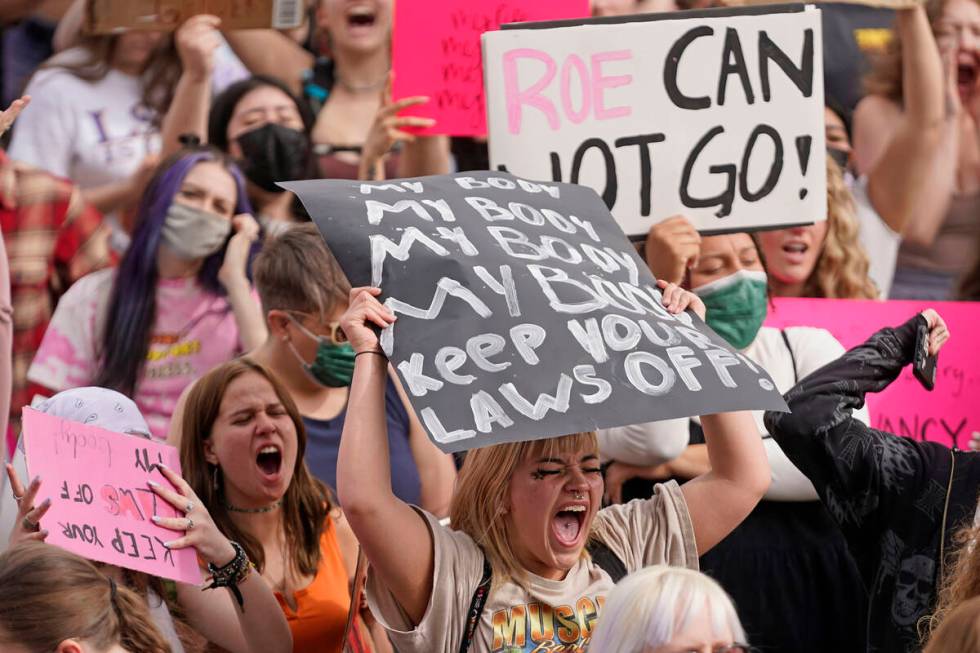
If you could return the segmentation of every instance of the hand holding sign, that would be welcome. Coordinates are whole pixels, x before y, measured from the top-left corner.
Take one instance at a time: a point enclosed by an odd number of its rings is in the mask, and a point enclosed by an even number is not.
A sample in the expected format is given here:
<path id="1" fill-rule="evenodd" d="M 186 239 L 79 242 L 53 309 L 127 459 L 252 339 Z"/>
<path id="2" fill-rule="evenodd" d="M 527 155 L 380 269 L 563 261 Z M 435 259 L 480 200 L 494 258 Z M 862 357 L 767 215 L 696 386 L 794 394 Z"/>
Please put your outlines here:
<path id="1" fill-rule="evenodd" d="M 384 329 L 393 324 L 397 318 L 388 308 L 379 302 L 377 298 L 382 293 L 379 288 L 367 287 L 353 288 L 350 293 L 349 307 L 341 319 L 341 326 L 351 345 L 358 354 L 366 352 L 381 351 L 378 337 L 371 325 Z"/>
<path id="2" fill-rule="evenodd" d="M 175 43 L 184 73 L 197 80 L 208 80 L 213 72 L 215 53 L 222 43 L 222 38 L 219 29 L 222 20 L 218 17 L 206 13 L 190 17 L 175 33 Z"/>
<path id="3" fill-rule="evenodd" d="M 151 480 L 147 483 L 153 491 L 178 511 L 183 513 L 183 517 L 161 517 L 154 514 L 151 519 L 157 525 L 171 530 L 183 532 L 184 536 L 164 544 L 167 548 L 173 550 L 194 547 L 201 558 L 220 567 L 232 560 L 236 553 L 229 540 L 220 532 L 203 503 L 184 479 L 164 464 L 158 463 L 159 470 L 176 489 L 176 491 L 167 488 Z"/>

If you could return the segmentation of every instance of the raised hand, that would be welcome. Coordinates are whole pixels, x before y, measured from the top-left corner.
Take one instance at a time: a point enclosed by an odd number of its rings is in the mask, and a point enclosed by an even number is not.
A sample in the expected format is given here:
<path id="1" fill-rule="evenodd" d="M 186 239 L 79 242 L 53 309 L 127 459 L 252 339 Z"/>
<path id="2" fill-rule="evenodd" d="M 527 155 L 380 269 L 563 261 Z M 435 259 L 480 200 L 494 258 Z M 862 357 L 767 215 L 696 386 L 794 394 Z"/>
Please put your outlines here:
<path id="1" fill-rule="evenodd" d="M 216 16 L 205 14 L 199 14 L 191 17 L 178 28 L 175 34 L 175 44 L 180 58 L 184 73 L 198 80 L 208 79 L 213 72 L 215 52 L 221 46 L 221 36 L 218 30 L 222 20 Z"/>
<path id="2" fill-rule="evenodd" d="M 675 283 L 681 283 L 687 269 L 696 265 L 700 251 L 701 237 L 693 225 L 686 217 L 679 215 L 669 218 L 653 226 L 648 233 L 644 247 L 644 257 L 654 276 Z"/>
<path id="3" fill-rule="evenodd" d="M 232 217 L 232 222 L 234 233 L 227 246 L 221 268 L 219 269 L 218 278 L 227 291 L 233 284 L 243 282 L 247 285 L 246 269 L 249 253 L 253 243 L 259 238 L 260 228 L 258 223 L 250 214 L 240 214 Z"/>
<path id="4" fill-rule="evenodd" d="M 21 112 L 30 102 L 30 96 L 24 94 L 21 98 L 14 100 L 8 108 L 0 113 L 0 137 L 8 131 Z"/>
<path id="5" fill-rule="evenodd" d="M 433 127 L 436 123 L 435 119 L 411 116 L 398 116 L 398 112 L 409 107 L 426 103 L 430 98 L 423 96 L 408 97 L 392 103 L 391 92 L 393 73 L 390 73 L 381 97 L 381 104 L 362 149 L 360 171 L 361 178 L 379 179 L 383 177 L 381 163 L 383 158 L 397 142 L 413 142 L 416 138 L 414 134 L 404 131 L 404 127 Z"/>
<path id="6" fill-rule="evenodd" d="M 22 542 L 35 540 L 43 542 L 49 531 L 40 529 L 40 520 L 50 507 L 51 503 L 50 497 L 46 499 L 35 508 L 34 503 L 41 484 L 41 478 L 36 476 L 25 490 L 13 466 L 8 463 L 6 469 L 10 484 L 12 494 L 18 505 L 18 510 L 14 527 L 7 542 L 10 548 Z"/>
<path id="7" fill-rule="evenodd" d="M 166 543 L 167 549 L 195 548 L 202 559 L 220 567 L 231 561 L 236 553 L 230 542 L 218 529 L 206 508 L 186 481 L 165 465 L 157 464 L 158 468 L 175 489 L 170 489 L 151 480 L 148 484 L 152 491 L 184 515 L 180 517 L 162 517 L 155 514 L 151 519 L 157 526 L 184 533 L 181 537 Z"/>
<path id="8" fill-rule="evenodd" d="M 376 299 L 381 292 L 380 288 L 360 287 L 351 290 L 349 297 L 349 307 L 340 320 L 341 326 L 349 341 L 356 352 L 373 351 L 380 351 L 378 338 L 371 325 L 385 328 L 394 323 L 398 317 Z"/>

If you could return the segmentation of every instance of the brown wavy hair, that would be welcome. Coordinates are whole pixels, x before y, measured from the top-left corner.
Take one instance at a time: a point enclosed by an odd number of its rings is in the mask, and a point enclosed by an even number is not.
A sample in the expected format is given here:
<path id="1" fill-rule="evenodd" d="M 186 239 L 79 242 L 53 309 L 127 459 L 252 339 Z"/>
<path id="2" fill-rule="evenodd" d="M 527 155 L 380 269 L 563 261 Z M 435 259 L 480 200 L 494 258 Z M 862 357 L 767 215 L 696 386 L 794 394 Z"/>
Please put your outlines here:
<path id="1" fill-rule="evenodd" d="M 960 529 L 954 536 L 957 547 L 950 561 L 949 571 L 944 574 L 935 611 L 930 615 L 922 619 L 918 625 L 921 638 L 924 642 L 934 634 L 938 635 L 946 621 L 952 617 L 957 608 L 972 599 L 980 597 L 980 545 L 980 527 L 975 527 L 971 524 Z"/>
<path id="2" fill-rule="evenodd" d="M 241 545 L 261 573 L 264 567 L 264 550 L 256 537 L 239 528 L 232 520 L 221 495 L 220 468 L 206 461 L 204 444 L 210 437 L 226 391 L 234 380 L 247 374 L 257 374 L 269 382 L 295 427 L 297 438 L 297 456 L 292 479 L 284 497 L 281 509 L 286 542 L 294 570 L 304 575 L 315 575 L 320 561 L 320 540 L 331 506 L 328 489 L 308 471 L 304 458 L 307 436 L 301 416 L 295 403 L 281 382 L 263 366 L 246 358 L 240 358 L 216 367 L 196 382 L 187 396 L 183 418 L 180 457 L 183 475 L 205 505 L 217 526 L 225 536 Z"/>
<path id="3" fill-rule="evenodd" d="M 901 40 L 895 35 L 888 43 L 884 51 L 871 57 L 871 69 L 865 77 L 863 85 L 866 93 L 872 95 L 880 95 L 900 105 L 903 105 L 903 93 L 902 62 L 903 52 Z M 935 28 L 942 14 L 948 0 L 927 0 L 924 4 L 929 22 L 935 35 Z"/>
<path id="4" fill-rule="evenodd" d="M 877 299 L 878 291 L 868 275 L 869 259 L 859 241 L 859 233 L 854 202 L 838 165 L 828 155 L 826 159 L 827 181 L 827 232 L 823 246 L 812 273 L 804 285 L 803 297 L 857 299 Z"/>
<path id="5" fill-rule="evenodd" d="M 505 443 L 471 450 L 466 454 L 451 501 L 449 514 L 451 527 L 470 536 L 483 551 L 493 570 L 493 583 L 495 588 L 508 579 L 520 584 L 526 581 L 527 574 L 510 544 L 507 521 L 504 517 L 510 494 L 510 480 L 517 466 L 528 456 L 545 455 L 549 456 L 593 450 L 598 454 L 598 441 L 595 432 L 583 432 L 550 439 Z M 588 555 L 584 548 L 583 555 Z"/>
<path id="6" fill-rule="evenodd" d="M 132 590 L 121 584 L 115 585 L 89 561 L 52 545 L 36 542 L 27 542 L 15 546 L 0 556 L 0 643 L 18 644 L 30 651 L 54 651 L 62 641 L 73 638 L 84 641 L 96 650 L 107 650 L 117 644 L 128 651 L 147 653 L 171 653 L 171 647 L 153 623 L 145 600 Z"/>

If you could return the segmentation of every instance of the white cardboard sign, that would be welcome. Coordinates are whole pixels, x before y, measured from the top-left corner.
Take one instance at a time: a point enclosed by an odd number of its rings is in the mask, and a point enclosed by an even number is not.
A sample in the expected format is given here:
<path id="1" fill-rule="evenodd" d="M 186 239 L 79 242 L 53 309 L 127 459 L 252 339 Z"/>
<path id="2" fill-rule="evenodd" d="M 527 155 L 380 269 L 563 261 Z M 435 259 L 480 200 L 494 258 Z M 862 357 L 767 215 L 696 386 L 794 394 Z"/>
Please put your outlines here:
<path id="1" fill-rule="evenodd" d="M 811 5 L 794 10 L 750 15 L 713 15 L 709 10 L 693 16 L 608 24 L 601 21 L 547 27 L 510 29 L 484 34 L 483 41 L 491 165 L 533 180 L 573 182 L 591 186 L 601 195 L 628 236 L 644 236 L 654 223 L 676 214 L 687 215 L 702 232 L 749 230 L 824 220 L 826 212 L 823 74 L 820 12 Z"/>

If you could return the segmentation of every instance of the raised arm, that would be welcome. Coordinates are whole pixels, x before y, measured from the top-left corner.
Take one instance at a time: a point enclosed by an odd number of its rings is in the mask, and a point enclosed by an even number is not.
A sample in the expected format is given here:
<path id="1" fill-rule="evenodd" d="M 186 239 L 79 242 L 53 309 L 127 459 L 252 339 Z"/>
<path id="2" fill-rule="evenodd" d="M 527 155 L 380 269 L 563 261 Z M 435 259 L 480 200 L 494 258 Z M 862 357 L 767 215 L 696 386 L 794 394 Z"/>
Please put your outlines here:
<path id="1" fill-rule="evenodd" d="M 266 340 L 268 333 L 260 301 L 254 293 L 246 273 L 251 250 L 259 235 L 259 225 L 252 216 L 244 214 L 233 217 L 234 234 L 227 246 L 223 262 L 218 274 L 219 281 L 226 289 L 228 301 L 232 309 L 239 332 L 239 337 L 244 353 L 259 347 Z"/>
<path id="2" fill-rule="evenodd" d="M 874 207 L 891 229 L 917 243 L 929 245 L 934 239 L 945 215 L 954 188 L 957 158 L 957 116 L 949 110 L 949 96 L 956 100 L 955 75 L 955 60 L 948 61 L 946 71 L 923 5 L 896 11 L 896 28 L 903 47 L 902 62 L 903 99 L 901 109 L 885 98 L 871 96 L 862 101 L 855 114 L 855 156 L 859 171 L 868 176 L 868 193 Z M 954 82 L 950 88 L 950 74 Z"/>
<path id="3" fill-rule="evenodd" d="M 338 497 L 350 524 L 380 582 L 387 587 L 414 624 L 420 623 L 431 597 L 434 557 L 432 536 L 420 514 L 394 495 L 391 484 L 385 405 L 385 392 L 388 362 L 381 351 L 378 339 L 372 327 L 386 327 L 394 322 L 395 316 L 375 298 L 381 291 L 375 288 L 357 288 L 351 291 L 349 308 L 341 320 L 342 326 L 356 352 L 354 376 L 349 393 L 347 414 L 341 440 L 337 470 Z"/>
<path id="4" fill-rule="evenodd" d="M 214 55 L 221 43 L 221 35 L 217 30 L 220 25 L 220 17 L 203 14 L 191 17 L 176 32 L 175 41 L 182 67 L 181 75 L 176 85 L 173 98 L 161 125 L 161 138 L 162 142 L 161 159 L 180 149 L 180 135 L 193 134 L 202 142 L 207 142 L 207 122 L 210 109 Z"/>
<path id="5" fill-rule="evenodd" d="M 822 500 L 854 545 L 877 542 L 867 531 L 875 524 L 888 522 L 887 516 L 903 504 L 902 497 L 915 496 L 916 483 L 931 458 L 947 456 L 945 447 L 936 443 L 916 441 L 873 429 L 854 417 L 853 412 L 864 404 L 866 393 L 881 391 L 897 378 L 903 367 L 912 360 L 918 324 L 928 324 L 932 331 L 930 348 L 936 352 L 948 337 L 948 331 L 937 314 L 930 310 L 899 327 L 883 329 L 862 344 L 807 377 L 786 394 L 791 413 L 765 413 L 766 427 L 792 462 L 810 479 Z"/>
<path id="6" fill-rule="evenodd" d="M 225 32 L 225 38 L 235 53 L 253 75 L 265 75 L 275 77 L 284 81 L 296 96 L 302 95 L 302 78 L 305 71 L 311 69 L 314 63 L 314 56 L 287 36 L 275 30 L 269 29 L 254 30 L 237 30 Z"/>

